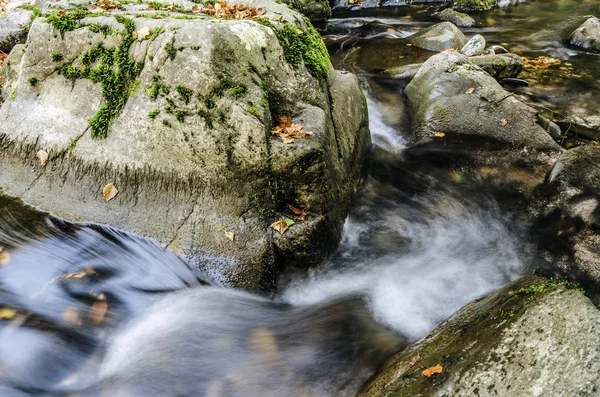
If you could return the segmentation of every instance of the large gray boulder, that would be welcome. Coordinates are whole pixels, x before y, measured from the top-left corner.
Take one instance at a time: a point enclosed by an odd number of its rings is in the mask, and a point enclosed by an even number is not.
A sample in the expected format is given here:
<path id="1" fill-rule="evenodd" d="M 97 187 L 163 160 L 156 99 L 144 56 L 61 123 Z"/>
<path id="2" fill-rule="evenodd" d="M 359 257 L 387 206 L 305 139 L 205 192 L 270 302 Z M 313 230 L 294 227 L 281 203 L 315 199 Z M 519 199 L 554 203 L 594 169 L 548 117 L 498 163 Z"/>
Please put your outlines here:
<path id="1" fill-rule="evenodd" d="M 369 143 L 366 103 L 355 75 L 333 71 L 320 36 L 300 14 L 272 0 L 249 0 L 248 7 L 266 7 L 265 19 L 219 19 L 198 13 L 149 13 L 147 4 L 127 5 L 129 14 L 99 16 L 83 12 L 84 19 L 73 19 L 74 9 L 56 19 L 69 28 L 61 32 L 43 17 L 32 24 L 25 51 L 15 50 L 8 56 L 0 115 L 0 186 L 4 192 L 68 220 L 101 222 L 152 238 L 185 256 L 214 282 L 255 291 L 271 292 L 276 282 L 278 269 L 290 266 L 308 267 L 335 249 Z M 271 133 L 278 117 L 289 115 L 312 134 L 287 145 Z M 269 226 L 283 215 L 294 218 L 288 204 L 309 213 L 281 235 Z M 119 192 L 113 200 L 104 202 L 103 187 L 112 182 Z M 40 149 L 50 154 L 47 165 L 43 167 L 35 156 Z M 189 10 L 196 4 L 182 2 L 179 7 Z"/>
<path id="2" fill-rule="evenodd" d="M 410 36 L 408 39 L 412 45 L 431 51 L 440 52 L 450 48 L 461 49 L 466 43 L 465 35 L 453 24 L 449 22 L 442 22 L 424 29 Z"/>
<path id="3" fill-rule="evenodd" d="M 535 396 L 597 396 L 600 389 L 600 312 L 573 284 L 534 277 L 525 277 L 514 282 L 498 292 L 466 306 L 422 340 L 392 358 L 362 390 L 358 397 L 398 396 L 425 397 L 441 396 L 448 397 L 495 396 L 512 397 Z M 421 372 L 440 364 L 441 372 L 428 377 Z"/>
<path id="4" fill-rule="evenodd" d="M 568 40 L 570 45 L 590 51 L 600 52 L 600 20 L 596 17 L 590 17 L 571 34 Z"/>
<path id="5" fill-rule="evenodd" d="M 10 10 L 4 13 L 0 13 L 0 51 L 8 54 L 16 44 L 20 44 L 24 43 L 27 37 L 27 31 L 30 23 L 31 23 L 34 13 L 33 11 L 24 9 L 17 9 L 13 10 Z"/>
<path id="6" fill-rule="evenodd" d="M 424 138 L 445 135 L 475 138 L 502 143 L 515 147 L 545 150 L 555 150 L 560 149 L 549 134 L 537 124 L 537 112 L 518 100 L 500 86 L 495 79 L 478 67 L 472 64 L 466 56 L 455 52 L 446 52 L 434 56 L 426 61 L 406 88 L 405 92 L 413 113 L 413 141 L 418 142 Z"/>

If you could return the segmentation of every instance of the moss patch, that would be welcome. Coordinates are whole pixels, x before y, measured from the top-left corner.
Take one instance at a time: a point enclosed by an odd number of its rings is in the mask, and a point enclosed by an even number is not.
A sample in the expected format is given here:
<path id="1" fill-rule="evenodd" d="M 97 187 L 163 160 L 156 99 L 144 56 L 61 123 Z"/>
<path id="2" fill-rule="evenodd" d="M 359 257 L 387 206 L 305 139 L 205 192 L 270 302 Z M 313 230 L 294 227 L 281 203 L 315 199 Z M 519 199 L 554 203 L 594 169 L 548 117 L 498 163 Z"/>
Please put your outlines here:
<path id="1" fill-rule="evenodd" d="M 70 65 L 64 65 L 58 68 L 60 74 L 69 79 L 87 78 L 93 82 L 101 85 L 105 103 L 89 121 L 92 137 L 97 139 L 106 138 L 111 124 L 125 106 L 136 85 L 136 79 L 143 67 L 143 63 L 138 63 L 129 57 L 129 50 L 135 39 L 132 34 L 135 30 L 135 22 L 131 19 L 120 16 L 116 20 L 126 27 L 121 33 L 121 44 L 116 48 L 107 48 L 100 43 L 91 48 L 81 59 L 82 66 L 77 67 Z M 99 65 L 94 67 L 95 63 Z"/>
<path id="2" fill-rule="evenodd" d="M 470 11 L 481 11 L 488 10 L 496 6 L 499 0 L 458 0 L 454 4 L 454 8 L 461 10 Z"/>
<path id="3" fill-rule="evenodd" d="M 326 78 L 328 74 L 329 55 L 321 37 L 308 20 L 305 17 L 306 28 L 304 31 L 288 23 L 279 28 L 275 24 L 269 20 L 264 18 L 258 18 L 255 21 L 272 29 L 276 35 L 280 43 L 284 50 L 284 54 L 286 61 L 295 66 L 297 66 L 303 63 L 313 76 L 322 78 Z"/>
<path id="4" fill-rule="evenodd" d="M 559 286 L 562 286 L 566 289 L 571 289 L 579 291 L 584 294 L 585 292 L 580 286 L 567 280 L 563 279 L 552 279 L 540 284 L 534 284 L 520 289 L 516 291 L 512 291 L 508 294 L 515 295 L 521 297 L 530 297 L 539 293 L 543 293 L 548 292 L 554 289 Z"/>

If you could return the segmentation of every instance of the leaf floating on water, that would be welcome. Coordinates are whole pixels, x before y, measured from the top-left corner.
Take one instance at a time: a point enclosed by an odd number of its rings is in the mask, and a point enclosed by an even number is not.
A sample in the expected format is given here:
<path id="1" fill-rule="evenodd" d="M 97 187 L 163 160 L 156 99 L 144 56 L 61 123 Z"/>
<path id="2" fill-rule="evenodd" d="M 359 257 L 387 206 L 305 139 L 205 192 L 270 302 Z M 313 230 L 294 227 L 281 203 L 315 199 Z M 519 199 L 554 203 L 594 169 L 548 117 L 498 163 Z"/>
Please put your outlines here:
<path id="1" fill-rule="evenodd" d="M 289 226 L 286 221 L 282 218 L 279 218 L 281 219 L 277 221 L 272 224 L 271 223 L 271 227 L 278 231 L 280 234 L 284 234 L 285 232 L 289 227 Z"/>
<path id="2" fill-rule="evenodd" d="M 90 310 L 89 317 L 91 322 L 95 324 L 99 324 L 103 322 L 108 309 L 108 303 L 105 301 L 100 301 L 100 300 L 93 303 Z"/>
<path id="3" fill-rule="evenodd" d="M 111 200 L 118 194 L 118 190 L 117 189 L 113 184 L 114 183 L 109 183 L 104 187 L 103 192 L 104 200 L 107 202 Z"/>
<path id="4" fill-rule="evenodd" d="M 4 307 L 0 309 L 0 319 L 3 320 L 10 320 L 14 318 L 17 312 L 17 310 L 12 308 L 6 307 Z"/>
<path id="5" fill-rule="evenodd" d="M 297 215 L 300 220 L 304 220 L 307 214 L 306 211 L 297 208 L 291 205 L 288 205 L 288 208 L 296 215 Z"/>
<path id="6" fill-rule="evenodd" d="M 4 252 L 2 247 L 0 247 L 0 265 L 7 265 L 10 260 L 10 254 L 7 252 L 5 250 Z"/>
<path id="7" fill-rule="evenodd" d="M 465 93 L 467 94 L 471 94 L 473 93 L 475 89 L 472 87 L 468 89 Z"/>
<path id="8" fill-rule="evenodd" d="M 68 324 L 71 326 L 75 327 L 79 327 L 82 325 L 82 321 L 80 317 L 80 310 L 74 307 L 69 307 L 64 310 L 63 315 L 63 320 Z"/>
<path id="9" fill-rule="evenodd" d="M 234 240 L 234 233 L 232 232 L 225 231 L 225 237 L 231 241 L 233 242 Z"/>
<path id="10" fill-rule="evenodd" d="M 43 150 L 39 150 L 36 155 L 39 161 L 41 166 L 43 167 L 47 164 L 48 158 L 49 157 L 47 152 Z"/>
<path id="11" fill-rule="evenodd" d="M 429 377 L 433 376 L 434 374 L 438 374 L 443 372 L 443 367 L 439 364 L 436 365 L 436 366 L 428 368 L 423 371 L 422 370 L 422 375 Z"/>
<path id="12" fill-rule="evenodd" d="M 84 271 L 68 273 L 63 275 L 62 278 L 66 280 L 76 280 L 85 278 L 87 275 L 87 273 L 84 269 Z"/>
<path id="13" fill-rule="evenodd" d="M 503 127 L 505 127 L 508 123 L 509 122 L 505 119 L 503 119 L 500 121 L 500 125 Z"/>

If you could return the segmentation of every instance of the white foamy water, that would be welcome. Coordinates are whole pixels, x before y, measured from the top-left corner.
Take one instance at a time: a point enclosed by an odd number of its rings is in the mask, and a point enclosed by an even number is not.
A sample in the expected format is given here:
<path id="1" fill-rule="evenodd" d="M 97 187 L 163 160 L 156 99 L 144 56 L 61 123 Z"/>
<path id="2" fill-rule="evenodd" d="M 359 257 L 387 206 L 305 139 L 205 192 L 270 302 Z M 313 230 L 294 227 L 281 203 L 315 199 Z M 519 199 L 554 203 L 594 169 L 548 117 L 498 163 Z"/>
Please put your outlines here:
<path id="1" fill-rule="evenodd" d="M 394 128 L 385 122 L 381 107 L 382 105 L 375 99 L 371 93 L 371 90 L 367 83 L 363 81 L 361 85 L 366 98 L 369 118 L 369 127 L 371 135 L 372 144 L 392 153 L 398 153 L 406 147 L 406 139 Z"/>
<path id="2" fill-rule="evenodd" d="M 517 239 L 502 221 L 502 217 L 495 208 L 482 208 L 444 193 L 429 194 L 425 200 L 373 200 L 365 204 L 346 221 L 344 240 L 337 255 L 306 279 L 294 281 L 283 294 L 283 299 L 294 304 L 311 304 L 344 295 L 359 294 L 366 295 L 376 318 L 413 340 L 419 339 L 467 303 L 499 288 L 522 273 L 524 268 L 518 256 Z"/>

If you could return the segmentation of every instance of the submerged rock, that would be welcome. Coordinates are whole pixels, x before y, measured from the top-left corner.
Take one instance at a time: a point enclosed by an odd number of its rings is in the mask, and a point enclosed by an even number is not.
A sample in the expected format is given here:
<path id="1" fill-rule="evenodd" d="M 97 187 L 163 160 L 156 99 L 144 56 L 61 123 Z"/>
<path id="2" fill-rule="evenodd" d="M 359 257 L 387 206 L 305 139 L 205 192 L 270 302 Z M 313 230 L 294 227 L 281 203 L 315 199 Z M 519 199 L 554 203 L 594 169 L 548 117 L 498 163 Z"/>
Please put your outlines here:
<path id="1" fill-rule="evenodd" d="M 432 14 L 433 17 L 437 18 L 442 21 L 450 22 L 457 26 L 462 27 L 470 27 L 474 25 L 476 21 L 472 17 L 467 14 L 461 13 L 451 8 L 447 8 L 442 11 Z"/>
<path id="2" fill-rule="evenodd" d="M 475 65 L 480 67 L 491 76 L 498 80 L 506 78 L 513 78 L 519 75 L 523 67 L 523 63 L 519 56 L 515 54 L 496 54 L 494 55 L 487 55 L 470 57 L 469 61 Z M 413 79 L 423 64 L 410 64 L 384 70 L 386 74 L 394 75 L 394 77 L 410 80 Z"/>
<path id="3" fill-rule="evenodd" d="M 462 48 L 466 42 L 464 35 L 455 25 L 449 22 L 442 22 L 422 30 L 414 34 L 408 38 L 411 44 L 418 47 L 431 51 L 440 52 L 452 48 Z"/>
<path id="4" fill-rule="evenodd" d="M 600 52 L 600 20 L 596 17 L 590 17 L 571 34 L 568 40 L 570 45 L 591 51 Z"/>
<path id="5" fill-rule="evenodd" d="M 33 11 L 24 9 L 16 9 L 0 14 L 0 51 L 8 54 L 16 44 L 24 44 L 27 38 L 28 26 L 32 21 L 34 13 Z"/>
<path id="6" fill-rule="evenodd" d="M 325 24 L 327 20 L 331 17 L 332 10 L 329 1 L 325 0 L 287 0 L 283 2 L 300 12 L 307 17 L 313 24 L 321 26 Z"/>
<path id="7" fill-rule="evenodd" d="M 433 137 L 439 134 L 478 138 L 504 143 L 516 147 L 528 147 L 533 149 L 552 150 L 561 149 L 548 134 L 537 123 L 537 111 L 524 104 L 507 92 L 489 75 L 480 68 L 474 65 L 464 55 L 453 52 L 437 54 L 424 63 L 405 91 L 408 100 L 413 112 L 413 141 L 417 142 L 424 138 Z"/>
<path id="8" fill-rule="evenodd" d="M 593 397 L 600 389 L 600 344 L 600 312 L 582 293 L 569 283 L 528 276 L 515 281 L 499 291 L 464 307 L 425 338 L 389 360 L 380 372 L 359 393 L 358 397 L 435 396 L 500 396 L 507 397 L 572 395 Z M 440 364 L 441 372 L 428 377 L 423 375 L 423 371 Z"/>
<path id="9" fill-rule="evenodd" d="M 521 59 L 517 54 L 504 54 L 486 55 L 470 57 L 469 61 L 483 69 L 486 72 L 497 80 L 501 80 L 507 78 L 515 78 L 520 74 L 523 68 L 523 63 Z"/>
<path id="10" fill-rule="evenodd" d="M 191 263 L 205 271 L 214 282 L 255 291 L 272 291 L 280 268 L 288 266 L 309 266 L 336 248 L 369 143 L 366 102 L 355 76 L 332 70 L 321 37 L 300 14 L 271 0 L 252 1 L 248 7 L 266 7 L 266 20 L 223 20 L 200 14 L 176 14 L 139 19 L 117 12 L 95 17 L 80 8 L 49 18 L 37 18 L 32 25 L 25 51 L 14 51 L 8 56 L 0 119 L 1 164 L 0 185 L 4 192 L 66 219 L 104 223 L 150 237 L 189 258 Z M 313 134 L 287 145 L 271 132 L 278 118 L 286 114 Z M 281 235 L 269 226 L 282 216 L 295 217 L 288 204 L 308 212 L 308 216 Z M 111 182 L 120 193 L 105 203 L 101 190 Z M 49 154 L 48 165 L 42 167 L 34 156 L 41 149 Z"/>
<path id="11" fill-rule="evenodd" d="M 462 48 L 460 51 L 465 55 L 470 57 L 478 54 L 483 52 L 486 47 L 486 41 L 484 37 L 478 34 L 470 39 Z"/>

